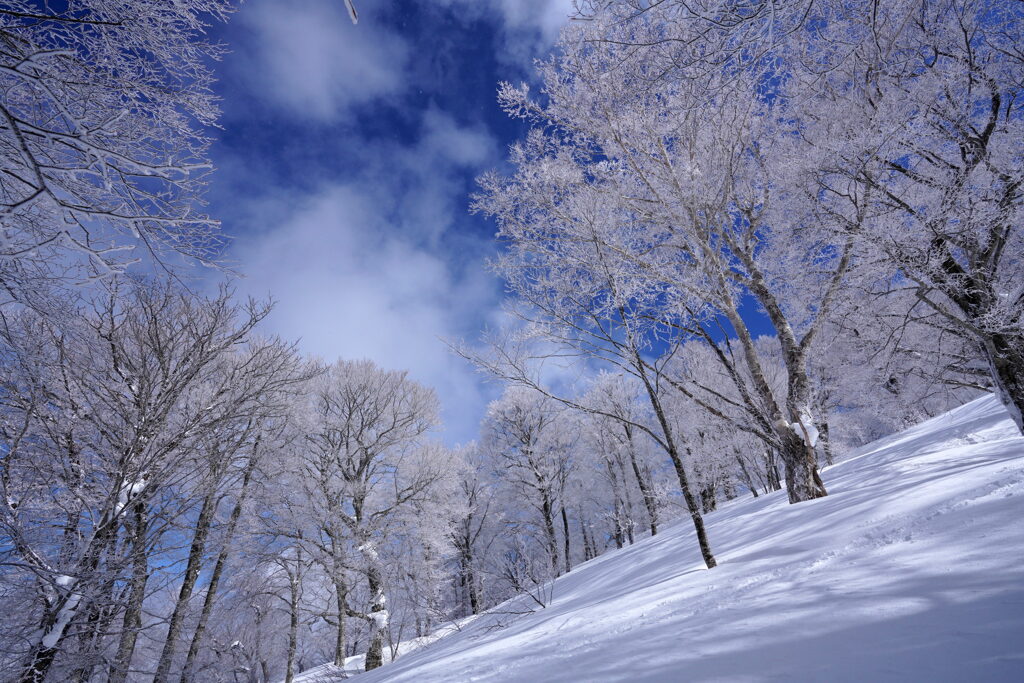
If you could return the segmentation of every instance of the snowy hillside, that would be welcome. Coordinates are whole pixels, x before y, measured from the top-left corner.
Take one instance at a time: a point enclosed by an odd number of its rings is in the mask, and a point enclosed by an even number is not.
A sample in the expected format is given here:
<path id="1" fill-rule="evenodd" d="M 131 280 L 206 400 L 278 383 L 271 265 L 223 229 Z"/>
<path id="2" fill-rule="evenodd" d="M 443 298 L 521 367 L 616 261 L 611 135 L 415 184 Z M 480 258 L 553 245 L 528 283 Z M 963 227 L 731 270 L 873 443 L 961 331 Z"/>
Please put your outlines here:
<path id="1" fill-rule="evenodd" d="M 363 683 L 382 681 L 605 681 L 618 680 L 695 681 L 825 680 L 1024 681 L 1024 442 L 994 398 L 986 397 L 862 449 L 854 457 L 823 471 L 830 497 L 789 506 L 785 493 L 738 501 L 707 517 L 719 568 L 704 570 L 689 525 L 681 523 L 652 538 L 584 564 L 556 582 L 549 607 L 526 615 L 509 614 L 528 607 L 526 601 L 502 605 L 455 632 L 359 679 Z"/>

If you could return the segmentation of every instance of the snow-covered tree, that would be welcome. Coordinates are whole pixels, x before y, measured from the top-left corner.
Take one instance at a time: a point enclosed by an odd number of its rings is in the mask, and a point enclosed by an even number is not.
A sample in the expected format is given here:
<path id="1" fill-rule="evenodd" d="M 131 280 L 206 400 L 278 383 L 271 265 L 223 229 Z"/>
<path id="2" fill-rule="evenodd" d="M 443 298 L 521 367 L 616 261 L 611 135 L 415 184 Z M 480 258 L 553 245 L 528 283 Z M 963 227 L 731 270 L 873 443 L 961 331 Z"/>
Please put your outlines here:
<path id="1" fill-rule="evenodd" d="M 271 344 L 251 347 L 250 363 L 233 361 L 268 308 L 254 303 L 246 307 L 232 304 L 227 290 L 212 301 L 197 300 L 169 283 L 114 281 L 70 329 L 25 309 L 3 316 L 1 328 L 5 364 L 2 411 L 4 447 L 0 473 L 3 496 L 0 523 L 10 543 L 3 551 L 11 557 L 3 577 L 35 597 L 23 618 L 21 679 L 41 682 L 63 653 L 74 652 L 59 665 L 88 678 L 109 645 L 110 679 L 122 681 L 129 672 L 157 557 L 176 545 L 165 545 L 165 534 L 193 509 L 194 495 L 219 434 L 236 434 L 235 425 L 253 416 L 268 387 L 278 381 L 273 356 L 283 350 Z M 113 633 L 113 643 L 102 636 Z"/>
<path id="2" fill-rule="evenodd" d="M 128 4 L 114 0 L 77 0 L 58 4 L 13 0 L 0 9 L 0 136 L 0 272 L 4 295 L 36 306 L 38 288 L 53 282 L 78 282 L 123 271 L 129 264 L 145 259 L 173 267 L 172 254 L 208 263 L 217 257 L 220 243 L 216 221 L 202 213 L 202 198 L 210 166 L 206 128 L 218 116 L 209 62 L 222 51 L 206 37 L 206 23 L 224 18 L 232 10 L 229 0 L 142 0 Z"/>
<path id="3" fill-rule="evenodd" d="M 414 523 L 417 516 L 425 516 L 439 523 L 433 535 L 447 540 L 445 521 L 458 515 L 458 509 L 445 510 L 447 493 L 461 467 L 447 450 L 429 442 L 429 433 L 438 423 L 438 401 L 433 391 L 409 379 L 404 372 L 382 370 L 369 361 L 339 361 L 311 383 L 307 403 L 300 408 L 301 443 L 297 449 L 293 496 L 300 496 L 302 503 L 293 505 L 293 537 L 302 534 L 304 542 L 333 585 L 336 634 L 335 663 L 340 665 L 345 655 L 345 622 L 348 617 L 361 618 L 370 627 L 366 669 L 380 667 L 389 620 L 387 589 L 389 546 L 416 529 L 426 532 L 428 527 Z M 353 576 L 362 577 L 366 607 L 354 605 Z M 423 537 L 420 541 L 437 555 L 445 541 Z M 405 563 L 413 558 L 399 557 L 394 560 Z"/>

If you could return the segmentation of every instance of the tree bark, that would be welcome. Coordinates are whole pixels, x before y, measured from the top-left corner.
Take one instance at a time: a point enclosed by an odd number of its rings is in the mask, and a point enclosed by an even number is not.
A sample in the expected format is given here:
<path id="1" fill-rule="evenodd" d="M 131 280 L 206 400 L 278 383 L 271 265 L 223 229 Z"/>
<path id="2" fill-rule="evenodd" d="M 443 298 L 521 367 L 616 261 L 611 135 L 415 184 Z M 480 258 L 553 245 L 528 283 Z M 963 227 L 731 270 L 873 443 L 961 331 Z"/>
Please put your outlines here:
<path id="1" fill-rule="evenodd" d="M 624 425 L 626 433 L 631 466 L 643 498 L 646 511 L 648 515 L 651 536 L 656 536 L 659 522 L 656 498 L 649 480 L 649 474 L 640 466 L 634 445 L 631 425 Z"/>
<path id="2" fill-rule="evenodd" d="M 542 504 L 542 514 L 548 546 L 549 562 L 551 569 L 553 575 L 557 577 L 560 573 L 559 569 L 560 565 L 556 531 L 555 532 L 553 506 L 549 492 L 545 488 L 541 488 Z"/>
<path id="3" fill-rule="evenodd" d="M 698 504 L 693 494 L 685 468 L 675 441 L 671 427 L 659 398 L 647 375 L 643 361 L 635 351 L 636 368 L 646 390 L 651 405 L 659 422 L 664 438 L 664 446 L 673 464 L 682 493 L 694 527 L 702 557 L 708 569 L 713 568 L 718 564 L 712 553 Z"/>
<path id="4" fill-rule="evenodd" d="M 827 492 L 817 470 L 816 456 L 812 448 L 789 426 L 777 430 L 782 443 L 779 452 L 785 466 L 786 487 L 790 504 L 827 496 Z"/>
<path id="5" fill-rule="evenodd" d="M 345 653 L 346 637 L 345 620 L 347 617 L 347 587 L 343 579 L 340 574 L 336 573 L 334 579 L 334 583 L 338 623 L 336 629 L 336 633 L 334 655 L 334 665 L 342 668 L 346 657 Z"/>
<path id="6" fill-rule="evenodd" d="M 705 514 L 713 511 L 717 509 L 717 502 L 715 488 L 711 485 L 706 485 L 701 488 L 700 494 L 702 510 Z"/>
<path id="7" fill-rule="evenodd" d="M 289 623 L 285 683 L 293 683 L 295 672 L 295 660 L 297 649 L 297 638 L 299 610 L 299 565 L 301 561 L 301 554 L 298 553 L 294 572 L 289 572 Z"/>
<path id="8" fill-rule="evenodd" d="M 387 612 L 382 580 L 376 567 L 370 566 L 367 572 L 368 585 L 372 599 L 369 612 L 369 623 L 370 631 L 368 648 L 365 661 L 365 671 L 370 671 L 383 665 L 383 632 L 387 625 Z"/>
<path id="9" fill-rule="evenodd" d="M 568 517 L 564 504 L 561 508 L 561 516 L 563 525 L 564 547 L 564 565 L 565 573 L 569 573 L 572 567 L 571 562 L 570 531 Z"/>
<path id="10" fill-rule="evenodd" d="M 990 336 L 983 345 L 995 384 L 997 394 L 1020 432 L 1024 435 L 1024 335 L 1012 335 L 996 334 Z"/>
<path id="11" fill-rule="evenodd" d="M 823 420 L 819 426 L 820 433 L 819 438 L 826 465 L 833 465 L 835 461 L 834 454 L 830 437 L 829 425 L 828 422 Z"/>

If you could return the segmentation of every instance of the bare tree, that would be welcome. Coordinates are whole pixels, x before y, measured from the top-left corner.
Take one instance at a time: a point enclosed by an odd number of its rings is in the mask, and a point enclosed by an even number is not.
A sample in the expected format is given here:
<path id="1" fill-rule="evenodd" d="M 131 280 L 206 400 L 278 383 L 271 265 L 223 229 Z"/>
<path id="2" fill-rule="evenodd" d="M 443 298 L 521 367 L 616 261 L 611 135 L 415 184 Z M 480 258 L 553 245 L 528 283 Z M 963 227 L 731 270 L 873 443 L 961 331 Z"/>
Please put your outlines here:
<path id="1" fill-rule="evenodd" d="M 383 664 L 383 646 L 389 622 L 385 544 L 403 524 L 403 515 L 433 501 L 432 515 L 445 520 L 439 498 L 459 468 L 446 451 L 426 440 L 429 432 L 436 426 L 438 406 L 434 392 L 407 378 L 405 372 L 385 371 L 368 361 L 353 362 L 339 361 L 311 385 L 308 405 L 303 409 L 302 444 L 298 459 L 299 475 L 296 480 L 309 504 L 301 509 L 311 528 L 304 541 L 333 583 L 337 636 L 334 661 L 340 665 L 345 653 L 344 622 L 349 616 L 365 620 L 370 630 L 365 669 L 370 670 Z M 353 572 L 364 579 L 369 602 L 365 610 L 352 607 L 349 578 Z M 448 528 L 439 533 L 447 538 Z"/>

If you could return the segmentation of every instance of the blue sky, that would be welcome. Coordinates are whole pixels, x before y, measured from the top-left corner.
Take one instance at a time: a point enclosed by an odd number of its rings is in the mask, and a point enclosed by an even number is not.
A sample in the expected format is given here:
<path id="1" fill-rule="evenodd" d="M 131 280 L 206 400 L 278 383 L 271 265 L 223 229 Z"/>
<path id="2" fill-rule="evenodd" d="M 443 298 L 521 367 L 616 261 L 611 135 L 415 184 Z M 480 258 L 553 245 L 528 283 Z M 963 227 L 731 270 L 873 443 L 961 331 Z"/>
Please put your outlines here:
<path id="1" fill-rule="evenodd" d="M 452 443 L 474 438 L 479 419 L 496 388 L 483 385 L 471 367 L 449 353 L 440 338 L 476 339 L 482 327 L 500 316 L 501 285 L 484 267 L 494 249 L 492 224 L 467 212 L 475 177 L 488 168 L 501 167 L 507 145 L 523 133 L 522 123 L 508 119 L 495 103 L 497 82 L 529 80 L 531 59 L 547 54 L 571 10 L 571 0 L 357 0 L 361 23 L 350 25 L 342 0 L 247 0 L 227 24 L 214 30 L 232 51 L 216 67 L 224 114 L 212 153 L 217 169 L 211 184 L 210 207 L 234 241 L 227 258 L 244 274 L 239 294 L 274 298 L 278 305 L 264 329 L 290 339 L 301 338 L 301 349 L 325 358 L 370 358 L 385 367 L 408 369 L 414 378 L 434 387 L 441 397 L 446 425 L 445 439 Z"/>

